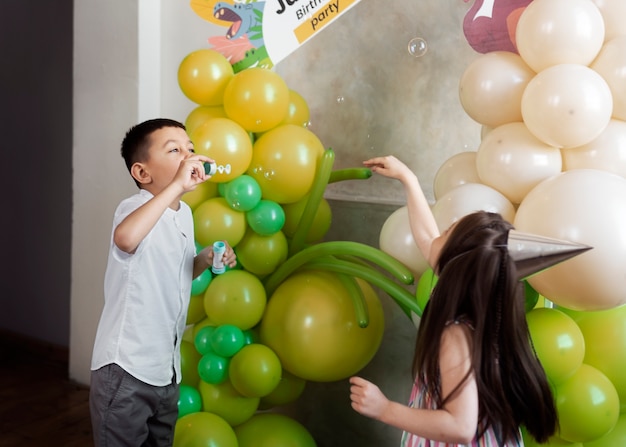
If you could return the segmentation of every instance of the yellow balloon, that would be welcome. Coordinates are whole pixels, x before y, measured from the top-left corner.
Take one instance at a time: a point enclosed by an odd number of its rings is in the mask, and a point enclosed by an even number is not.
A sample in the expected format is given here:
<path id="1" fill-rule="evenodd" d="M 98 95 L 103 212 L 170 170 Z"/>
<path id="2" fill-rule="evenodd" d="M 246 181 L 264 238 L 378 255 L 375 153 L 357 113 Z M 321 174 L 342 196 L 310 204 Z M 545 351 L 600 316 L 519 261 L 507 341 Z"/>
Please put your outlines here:
<path id="1" fill-rule="evenodd" d="M 280 124 L 292 124 L 304 127 L 308 126 L 310 119 L 310 111 L 307 102 L 300 94 L 293 90 L 289 90 L 289 101 L 287 114 Z"/>
<path id="2" fill-rule="evenodd" d="M 264 198 L 281 204 L 298 202 L 311 190 L 318 163 L 324 151 L 323 145 L 314 133 L 307 129 L 294 125 L 281 125 L 264 134 L 254 143 L 252 159 L 247 173 L 258 181 Z"/>
<path id="3" fill-rule="evenodd" d="M 280 75 L 273 71 L 263 68 L 253 67 L 237 73 L 228 84 L 224 92 L 224 108 L 227 116 L 237 122 L 248 131 L 255 132 L 263 132 L 278 126 L 288 113 L 290 96 L 287 85 Z"/>
<path id="4" fill-rule="evenodd" d="M 183 92 L 189 99 L 197 104 L 209 106 L 222 105 L 224 92 L 234 75 L 233 69 L 230 63 L 223 55 L 216 51 L 211 49 L 201 49 L 188 54 L 183 60 L 179 66 L 178 73 L 178 82 L 180 87 Z"/>
<path id="5" fill-rule="evenodd" d="M 598 53 L 604 40 L 604 23 L 601 13 L 591 0 L 551 0 L 531 2 L 520 16 L 516 30 L 516 43 L 520 55 L 524 60 L 535 72 L 539 72 L 549 67 L 560 64 L 577 64 L 585 66 L 590 64 Z"/>
<path id="6" fill-rule="evenodd" d="M 508 123 L 522 121 L 521 108 L 521 100 L 524 89 L 536 73 L 517 54 L 505 51 L 495 51 L 481 55 L 467 67 L 460 80 L 459 93 L 461 104 L 468 115 L 480 124 L 495 127 Z"/>
<path id="7" fill-rule="evenodd" d="M 441 165 L 435 175 L 433 186 L 433 190 L 435 199 L 439 199 L 446 193 L 456 187 L 468 183 L 480 183 L 480 179 L 477 172 L 476 163 L 476 151 L 467 151 L 453 155 Z"/>
<path id="8" fill-rule="evenodd" d="M 607 82 L 596 72 L 590 68 L 579 64 L 562 64 L 545 69 L 537 74 L 528 84 L 522 97 L 522 114 L 524 122 L 532 134 L 548 145 L 564 148 L 576 147 L 588 143 L 598 136 L 608 124 L 612 113 L 612 96 Z"/>
<path id="9" fill-rule="evenodd" d="M 260 280 L 252 273 L 244 270 L 229 270 L 223 274 L 215 276 L 204 293 L 203 309 L 207 315 L 211 315 L 211 320 L 217 325 L 231 324 L 242 330 L 247 330 L 257 325 L 261 319 L 266 306 L 267 298 L 264 287 Z"/>
<path id="10" fill-rule="evenodd" d="M 626 34 L 615 38 L 605 43 L 597 57 L 589 67 L 601 75 L 608 85 L 611 91 L 613 100 L 613 111 L 612 115 L 614 118 L 626 121 Z M 623 16 L 619 19 L 622 21 L 625 16 Z M 620 27 L 624 28 L 623 23 Z M 626 2 L 622 2 L 625 6 Z"/>
<path id="11" fill-rule="evenodd" d="M 192 110 L 187 117 L 185 122 L 185 126 L 188 134 L 190 134 L 197 128 L 204 124 L 208 119 L 221 117 L 225 119 L 226 114 L 222 105 L 218 105 L 216 106 L 199 106 Z"/>
<path id="12" fill-rule="evenodd" d="M 197 323 L 207 317 L 204 307 L 204 293 L 199 295 L 195 295 L 191 297 L 188 309 L 187 318 L 186 322 L 188 325 Z"/>
<path id="13" fill-rule="evenodd" d="M 482 141 L 476 154 L 476 166 L 481 182 L 495 189 L 504 195 L 514 204 L 519 204 L 529 191 L 542 181 L 561 172 L 562 164 L 562 159 L 560 150 L 541 141 L 530 132 L 524 123 L 517 122 L 504 124 L 492 130 Z"/>
<path id="14" fill-rule="evenodd" d="M 317 210 L 313 218 L 313 221 L 306 236 L 306 242 L 311 243 L 321 241 L 331 227 L 332 211 L 328 202 L 324 197 L 320 202 Z M 306 195 L 304 198 L 296 202 L 282 205 L 285 215 L 285 222 L 282 230 L 286 237 L 292 238 L 298 229 L 300 221 L 308 200 L 309 195 Z"/>
<path id="15" fill-rule="evenodd" d="M 196 186 L 197 187 L 192 191 L 188 192 L 183 195 L 182 200 L 189 205 L 192 210 L 205 201 L 211 198 L 218 196 L 218 187 L 217 183 L 206 181 Z"/>
<path id="16" fill-rule="evenodd" d="M 198 388 L 202 398 L 203 411 L 215 414 L 221 417 L 232 426 L 238 425 L 248 420 L 256 411 L 259 405 L 259 397 L 247 397 L 243 396 L 233 387 L 232 383 L 228 380 L 218 384 L 210 384 L 200 379 Z"/>
<path id="17" fill-rule="evenodd" d="M 287 259 L 288 253 L 288 244 L 285 236 L 283 232 L 279 231 L 271 235 L 260 235 L 250 229 L 249 228 L 245 235 L 236 248 L 237 257 L 244 269 L 259 276 L 264 276 L 273 272 Z"/>
<path id="18" fill-rule="evenodd" d="M 242 239 L 246 231 L 247 225 L 244 213 L 232 209 L 223 197 L 217 197 L 205 201 L 194 210 L 193 215 L 195 230 L 195 238 L 198 243 L 204 247 L 212 245 L 215 241 L 224 240 L 228 242 L 231 247 L 235 247 Z"/>
<path id="19" fill-rule="evenodd" d="M 246 172 L 252 158 L 252 144 L 249 134 L 236 122 L 227 118 L 212 118 L 196 129 L 191 135 L 196 153 L 208 156 L 215 160 L 219 171 L 208 180 L 211 182 L 223 183 L 230 181 Z"/>

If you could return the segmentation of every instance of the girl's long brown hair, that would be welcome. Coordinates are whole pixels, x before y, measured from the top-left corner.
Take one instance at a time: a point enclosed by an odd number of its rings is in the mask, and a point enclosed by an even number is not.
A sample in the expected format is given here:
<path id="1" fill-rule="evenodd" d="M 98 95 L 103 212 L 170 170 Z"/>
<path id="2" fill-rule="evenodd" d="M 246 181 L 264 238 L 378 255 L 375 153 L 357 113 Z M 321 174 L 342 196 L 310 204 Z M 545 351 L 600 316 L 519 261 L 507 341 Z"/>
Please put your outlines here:
<path id="1" fill-rule="evenodd" d="M 521 424 L 539 442 L 545 442 L 557 429 L 557 416 L 553 397 L 544 371 L 532 347 L 525 315 L 524 300 L 521 284 L 516 277 L 515 264 L 508 254 L 507 244 L 508 232 L 513 227 L 498 214 L 480 211 L 467 216 L 457 222 L 441 252 L 437 267 L 439 279 L 423 314 L 417 336 L 413 367 L 414 377 L 425 386 L 439 408 L 444 407 L 473 372 L 477 384 L 479 403 L 479 427 L 477 432 L 479 438 L 490 425 L 502 441 L 516 439 Z M 439 381 L 439 354 L 441 337 L 447 323 L 462 318 L 469 320 L 474 328 L 471 339 L 472 370 L 467 372 L 464 380 L 448 396 L 442 396 Z"/>

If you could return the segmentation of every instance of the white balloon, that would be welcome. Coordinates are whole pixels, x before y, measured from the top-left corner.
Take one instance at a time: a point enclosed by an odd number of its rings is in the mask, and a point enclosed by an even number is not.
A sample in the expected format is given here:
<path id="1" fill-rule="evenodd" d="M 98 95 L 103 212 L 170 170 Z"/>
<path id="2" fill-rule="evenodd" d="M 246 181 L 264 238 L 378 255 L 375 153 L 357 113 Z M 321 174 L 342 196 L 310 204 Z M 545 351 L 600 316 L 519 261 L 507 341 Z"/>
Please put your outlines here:
<path id="1" fill-rule="evenodd" d="M 523 122 L 504 124 L 491 131 L 480 144 L 476 157 L 476 166 L 481 182 L 495 189 L 504 195 L 514 204 L 519 204 L 529 191 L 542 181 L 561 172 L 562 162 L 560 150 L 543 142 L 530 133 Z"/>
<path id="2" fill-rule="evenodd" d="M 450 190 L 463 184 L 470 183 L 480 183 L 480 179 L 477 172 L 476 165 L 476 151 L 468 151 L 456 154 L 451 157 L 442 164 L 435 175 L 434 182 L 434 195 L 436 200 L 441 197 Z"/>
<path id="3" fill-rule="evenodd" d="M 593 62 L 590 67 L 602 76 L 607 83 L 612 94 L 613 104 L 613 109 L 612 116 L 617 119 L 626 120 L 626 35 L 614 39 L 605 43 L 597 57 Z M 623 19 L 626 23 L 626 14 Z M 626 0 L 623 4 L 626 5 Z"/>
<path id="4" fill-rule="evenodd" d="M 513 205 L 504 195 L 492 188 L 483 184 L 469 183 L 459 186 L 451 190 L 433 204 L 432 211 L 440 231 L 444 231 L 452 224 L 466 215 L 482 210 L 501 214 L 504 219 L 512 223 L 515 216 L 515 209 Z"/>
<path id="5" fill-rule="evenodd" d="M 618 36 L 622 36 L 626 35 L 626 28 L 624 24 L 626 20 L 626 2 L 623 0 L 593 0 L 600 11 L 604 20 L 605 28 L 605 41 L 608 41 Z"/>
<path id="6" fill-rule="evenodd" d="M 589 65 L 597 55 L 604 41 L 605 31 L 602 15 L 596 5 L 590 0 L 542 0 L 531 2 L 522 13 L 519 19 L 516 30 L 516 42 L 519 53 L 523 60 L 536 72 L 540 72 L 550 66 L 569 63 L 585 65 Z"/>
<path id="7" fill-rule="evenodd" d="M 403 206 L 391 214 L 382 226 L 379 238 L 379 245 L 381 250 L 393 257 L 405 265 L 413 274 L 415 278 L 419 278 L 430 266 L 416 244 L 410 228 L 407 206 Z"/>
<path id="8" fill-rule="evenodd" d="M 575 64 L 561 64 L 543 70 L 532 79 L 526 88 L 522 97 L 522 113 L 524 121 L 530 132 L 548 145 L 565 148 L 581 146 L 593 140 L 604 130 L 611 118 L 612 108 L 612 98 L 610 89 L 605 80 L 595 71 L 588 67 Z"/>
<path id="9" fill-rule="evenodd" d="M 579 169 L 565 172 L 546 180 L 533 189 L 519 205 L 514 224 L 518 230 L 589 245 L 593 249 L 561 263 L 529 278 L 530 284 L 541 294 L 558 305 L 575 310 L 597 310 L 608 309 L 626 303 L 626 179 L 604 171 L 585 169 Z"/>
<path id="10" fill-rule="evenodd" d="M 495 127 L 510 122 L 521 121 L 521 99 L 524 89 L 535 73 L 522 59 L 518 54 L 505 51 L 495 51 L 481 55 L 468 66 L 460 79 L 459 90 L 459 95 L 462 107 L 469 116 L 480 124 Z"/>
<path id="11" fill-rule="evenodd" d="M 563 170 L 582 169 L 595 169 L 602 170 L 616 174 L 626 178 L 626 121 L 616 120 L 611 120 L 603 132 L 598 137 L 588 144 L 575 148 L 567 149 L 562 151 L 563 159 Z"/>

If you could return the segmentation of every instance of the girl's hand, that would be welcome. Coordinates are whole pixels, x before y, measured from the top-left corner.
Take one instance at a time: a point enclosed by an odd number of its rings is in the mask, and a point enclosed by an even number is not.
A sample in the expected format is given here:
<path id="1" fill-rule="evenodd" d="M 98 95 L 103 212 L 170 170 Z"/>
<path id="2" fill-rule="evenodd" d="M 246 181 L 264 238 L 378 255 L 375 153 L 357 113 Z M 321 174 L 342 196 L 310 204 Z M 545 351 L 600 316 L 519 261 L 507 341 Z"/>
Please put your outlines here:
<path id="1" fill-rule="evenodd" d="M 375 173 L 388 177 L 401 180 L 409 176 L 414 176 L 411 170 L 402 162 L 394 156 L 385 156 L 383 157 L 376 157 L 363 162 L 364 166 L 368 167 Z"/>
<path id="2" fill-rule="evenodd" d="M 351 385 L 350 390 L 351 405 L 354 410 L 365 416 L 375 419 L 380 419 L 389 406 L 390 402 L 376 385 L 360 377 L 351 377 L 350 380 Z"/>

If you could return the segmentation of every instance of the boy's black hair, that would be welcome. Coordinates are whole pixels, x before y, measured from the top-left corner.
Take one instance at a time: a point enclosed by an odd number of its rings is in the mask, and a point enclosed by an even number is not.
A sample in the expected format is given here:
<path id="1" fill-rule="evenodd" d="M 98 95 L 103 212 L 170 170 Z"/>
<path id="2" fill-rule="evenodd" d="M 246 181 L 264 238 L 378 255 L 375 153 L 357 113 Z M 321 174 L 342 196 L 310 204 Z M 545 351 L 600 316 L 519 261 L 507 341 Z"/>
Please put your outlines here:
<path id="1" fill-rule="evenodd" d="M 127 168 L 130 172 L 132 165 L 137 162 L 146 160 L 149 146 L 150 138 L 153 132 L 165 127 L 177 127 L 186 130 L 185 126 L 181 123 L 172 119 L 162 118 L 158 118 L 145 121 L 130 128 L 127 132 L 123 140 L 121 147 L 121 154 L 125 162 Z"/>

